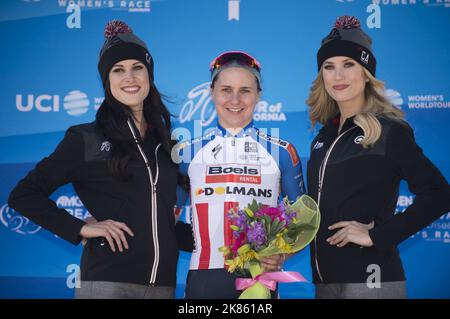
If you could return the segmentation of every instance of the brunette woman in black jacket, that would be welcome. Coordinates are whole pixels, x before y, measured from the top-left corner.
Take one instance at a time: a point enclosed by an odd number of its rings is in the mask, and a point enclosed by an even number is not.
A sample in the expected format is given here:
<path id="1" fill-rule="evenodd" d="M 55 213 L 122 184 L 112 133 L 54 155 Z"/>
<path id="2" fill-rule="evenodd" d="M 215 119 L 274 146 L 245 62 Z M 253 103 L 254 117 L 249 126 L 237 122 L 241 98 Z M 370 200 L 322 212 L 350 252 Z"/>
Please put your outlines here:
<path id="1" fill-rule="evenodd" d="M 71 127 L 54 152 L 42 160 L 15 188 L 9 196 L 9 205 L 33 221 L 73 244 L 78 244 L 83 239 L 87 240 L 81 259 L 81 287 L 76 289 L 76 298 L 173 298 L 176 279 L 178 248 L 176 232 L 180 235 L 179 242 L 181 246 L 189 248 L 192 244 L 191 226 L 176 222 L 173 211 L 176 200 L 178 168 L 172 161 L 170 155 L 173 142 L 170 137 L 170 115 L 163 103 L 153 81 L 153 60 L 144 42 L 135 35 L 125 23 L 112 20 L 105 29 L 105 42 L 101 50 L 98 67 L 105 91 L 105 99 L 97 113 L 95 122 Z M 67 183 L 72 183 L 82 202 L 94 218 L 93 223 L 87 223 L 72 216 L 48 198 L 58 187 Z"/>

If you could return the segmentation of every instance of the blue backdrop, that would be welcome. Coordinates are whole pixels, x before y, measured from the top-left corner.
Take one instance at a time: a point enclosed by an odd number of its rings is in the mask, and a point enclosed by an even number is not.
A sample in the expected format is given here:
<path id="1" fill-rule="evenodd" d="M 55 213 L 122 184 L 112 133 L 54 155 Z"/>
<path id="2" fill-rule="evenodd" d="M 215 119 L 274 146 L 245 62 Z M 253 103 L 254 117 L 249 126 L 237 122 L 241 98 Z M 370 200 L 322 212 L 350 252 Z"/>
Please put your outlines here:
<path id="1" fill-rule="evenodd" d="M 222 51 L 235 49 L 248 51 L 261 62 L 263 69 L 263 95 L 255 116 L 258 126 L 293 142 L 305 166 L 309 153 L 309 145 L 316 131 L 310 128 L 305 101 L 317 72 L 315 55 L 321 40 L 330 30 L 336 17 L 343 14 L 356 15 L 374 42 L 374 51 L 378 61 L 377 77 L 386 82 L 386 93 L 395 105 L 403 110 L 415 131 L 417 142 L 449 180 L 450 176 L 450 78 L 450 0 L 276 0 L 148 0 L 144 1 L 90 0 L 77 1 L 59 0 L 6 0 L 0 2 L 0 36 L 2 43 L 0 54 L 0 235 L 0 298 L 72 298 L 81 249 L 61 240 L 18 214 L 6 205 L 8 194 L 17 182 L 42 158 L 53 150 L 69 126 L 92 121 L 103 97 L 102 88 L 97 71 L 98 54 L 103 41 L 103 29 L 107 21 L 117 18 L 126 21 L 136 33 L 146 41 L 154 58 L 156 85 L 169 99 L 175 127 L 190 129 L 174 131 L 186 137 L 197 136 L 216 119 L 208 94 L 209 62 Z M 450 276 L 447 271 L 450 260 L 450 213 L 399 245 L 406 272 L 409 298 L 450 298 Z M 71 186 L 67 185 L 57 190 L 51 197 L 78 218 L 86 218 L 88 214 Z M 312 283 L 282 284 L 280 292 L 282 298 L 313 298 L 314 290 Z M 299 271 L 310 280 L 309 251 L 306 249 L 288 262 L 286 269 Z M 190 255 L 182 252 L 179 262 L 177 297 L 182 298 Z M 398 205 L 399 212 L 414 200 L 407 186 L 402 184 Z"/>

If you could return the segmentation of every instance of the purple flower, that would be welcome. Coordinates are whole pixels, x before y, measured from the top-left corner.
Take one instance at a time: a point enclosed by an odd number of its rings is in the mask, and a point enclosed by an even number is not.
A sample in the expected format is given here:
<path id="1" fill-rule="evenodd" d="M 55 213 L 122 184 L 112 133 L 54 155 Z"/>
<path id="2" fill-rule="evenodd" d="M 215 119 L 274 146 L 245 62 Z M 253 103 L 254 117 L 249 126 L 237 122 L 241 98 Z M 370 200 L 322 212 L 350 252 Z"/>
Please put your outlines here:
<path id="1" fill-rule="evenodd" d="M 233 233 L 234 237 L 238 237 L 240 232 L 245 232 L 247 228 L 247 217 L 244 212 L 243 210 L 236 210 L 232 209 L 227 213 L 227 217 L 231 224 L 236 226 L 240 228 L 240 230 L 234 230 Z"/>
<path id="2" fill-rule="evenodd" d="M 247 228 L 247 218 L 243 210 L 238 210 L 236 219 L 235 220 L 235 225 L 242 229 L 243 230 Z"/>
<path id="3" fill-rule="evenodd" d="M 293 211 L 287 210 L 285 205 L 282 201 L 278 206 L 279 211 L 280 209 L 281 215 L 281 220 L 285 220 L 286 222 L 286 227 L 290 224 L 291 224 L 293 219 L 296 215 L 295 211 Z"/>
<path id="4" fill-rule="evenodd" d="M 249 243 L 257 250 L 262 246 L 265 244 L 266 240 L 267 237 L 265 228 L 262 222 L 257 221 L 250 225 L 247 231 L 247 238 Z"/>

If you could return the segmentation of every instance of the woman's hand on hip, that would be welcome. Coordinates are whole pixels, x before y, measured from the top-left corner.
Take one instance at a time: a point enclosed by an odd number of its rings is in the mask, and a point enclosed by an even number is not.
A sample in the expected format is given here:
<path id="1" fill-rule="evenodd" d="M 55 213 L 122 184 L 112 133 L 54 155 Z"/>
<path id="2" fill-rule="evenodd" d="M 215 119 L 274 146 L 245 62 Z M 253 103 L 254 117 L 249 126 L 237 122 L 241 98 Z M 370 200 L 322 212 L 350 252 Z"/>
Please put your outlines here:
<path id="1" fill-rule="evenodd" d="M 90 224 L 95 223 L 98 221 L 92 216 L 90 216 L 84 220 L 87 224 Z M 81 242 L 84 247 L 87 243 L 87 238 L 84 238 L 84 236 Z"/>
<path id="2" fill-rule="evenodd" d="M 82 227 L 80 231 L 80 235 L 84 238 L 96 238 L 101 237 L 105 238 L 108 242 L 113 252 L 116 252 L 115 242 L 120 252 L 123 252 L 123 248 L 129 249 L 129 247 L 125 236 L 125 232 L 131 236 L 135 236 L 134 235 L 130 228 L 124 223 L 111 220 L 104 220 L 106 221 L 94 222 L 89 222 Z"/>
<path id="3" fill-rule="evenodd" d="M 374 245 L 369 235 L 369 230 L 374 227 L 374 221 L 368 224 L 365 224 L 354 221 L 342 221 L 332 225 L 328 227 L 329 230 L 340 229 L 332 236 L 327 239 L 327 242 L 331 245 L 337 245 L 337 247 L 343 247 L 349 243 L 353 243 L 365 247 L 370 247 Z"/>

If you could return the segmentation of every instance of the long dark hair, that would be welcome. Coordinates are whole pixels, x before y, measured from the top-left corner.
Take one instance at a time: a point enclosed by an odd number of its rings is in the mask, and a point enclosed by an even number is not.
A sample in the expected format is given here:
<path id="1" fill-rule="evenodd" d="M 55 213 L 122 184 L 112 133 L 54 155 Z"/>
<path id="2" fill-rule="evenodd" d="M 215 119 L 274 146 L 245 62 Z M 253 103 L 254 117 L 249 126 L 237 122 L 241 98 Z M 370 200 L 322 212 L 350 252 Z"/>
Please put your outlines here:
<path id="1" fill-rule="evenodd" d="M 130 158 L 138 152 L 132 135 L 127 124 L 127 120 L 132 118 L 132 113 L 129 107 L 120 102 L 112 96 L 108 78 L 105 82 L 105 99 L 96 114 L 96 121 L 102 132 L 112 145 L 112 153 L 108 161 L 108 167 L 113 176 L 123 181 L 127 181 L 130 177 L 126 172 L 126 167 Z M 175 143 L 171 138 L 171 127 L 170 114 L 162 100 L 161 95 L 151 80 L 150 87 L 148 96 L 145 99 L 143 105 L 143 115 L 146 122 L 152 127 L 155 137 L 170 156 L 171 150 Z"/>

